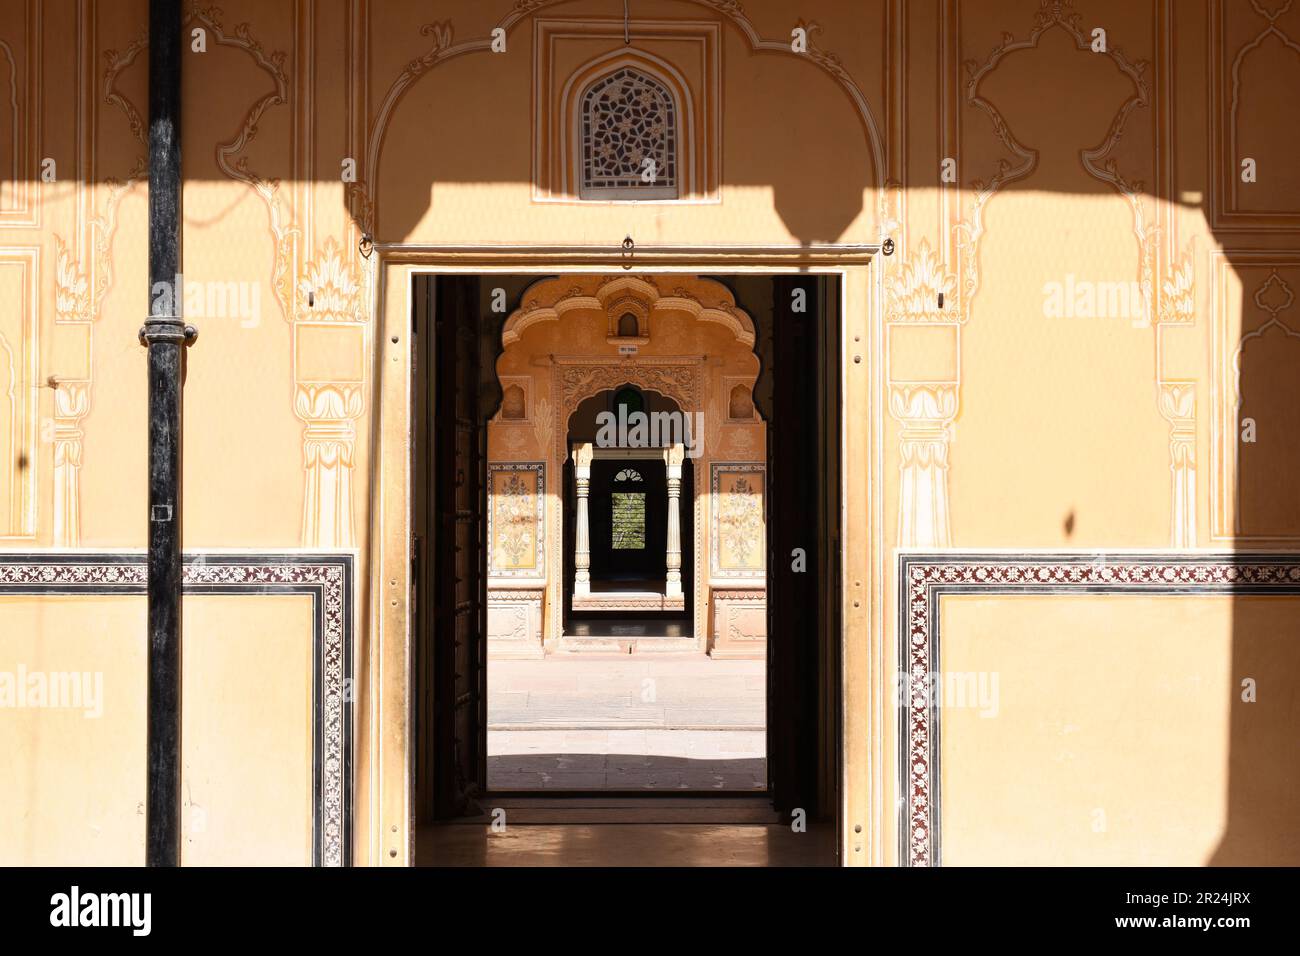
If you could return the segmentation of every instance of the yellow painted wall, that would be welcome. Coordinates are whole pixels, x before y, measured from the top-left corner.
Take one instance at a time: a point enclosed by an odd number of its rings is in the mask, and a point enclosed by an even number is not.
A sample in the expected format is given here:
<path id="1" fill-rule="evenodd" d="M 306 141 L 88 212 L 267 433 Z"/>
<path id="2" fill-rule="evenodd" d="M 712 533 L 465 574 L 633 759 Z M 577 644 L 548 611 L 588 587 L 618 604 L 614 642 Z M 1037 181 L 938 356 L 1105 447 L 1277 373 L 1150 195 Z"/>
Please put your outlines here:
<path id="1" fill-rule="evenodd" d="M 143 865 L 145 824 L 146 602 L 142 595 L 62 597 L 0 596 L 0 672 L 0 736 L 5 762 L 0 781 L 0 801 L 6 808 L 0 833 L 0 863 L 7 865 Z M 182 764 L 182 860 L 195 865 L 289 865 L 311 863 L 312 721 L 311 596 L 190 595 L 184 605 Z M 25 686 L 13 700 L 3 699 L 5 678 Z M 38 686 L 47 688 L 43 700 L 35 697 Z M 56 697 L 55 681 L 67 689 Z"/>
<path id="2" fill-rule="evenodd" d="M 948 597 L 944 603 L 942 670 L 973 679 L 985 696 L 953 693 L 942 710 L 943 858 L 949 865 L 1183 865 L 1293 859 L 1298 848 L 1288 826 L 1285 793 L 1297 782 L 1294 761 L 1268 758 L 1242 723 L 1257 715 L 1276 728 L 1294 719 L 1294 630 L 1285 623 L 1296 613 L 1296 598 L 1081 596 Z M 1241 700 L 1240 676 L 1254 676 L 1262 690 L 1254 705 Z M 1280 733 L 1271 742 L 1285 750 Z"/>
<path id="3" fill-rule="evenodd" d="M 1299 338 L 1300 222 L 1292 114 L 1300 8 L 1262 15 L 1253 5 L 1212 0 L 1122 2 L 769 0 L 643 0 L 635 18 L 716 28 L 717 89 L 684 62 L 716 109 L 717 194 L 692 204 L 592 205 L 534 200 L 535 115 L 548 115 L 533 45 L 546 20 L 612 18 L 608 2 L 229 0 L 189 25 L 209 30 L 208 52 L 185 55 L 185 276 L 188 284 L 234 282 L 256 309 L 189 315 L 201 332 L 186 367 L 185 548 L 349 550 L 358 554 L 355 857 L 360 864 L 409 862 L 406 596 L 397 568 L 404 552 L 403 486 L 408 265 L 390 265 L 391 243 L 639 245 L 871 243 L 890 237 L 897 251 L 850 275 L 846 378 L 848 549 L 854 555 L 847 608 L 846 829 L 865 828 L 852 862 L 896 863 L 896 724 L 888 699 L 896 645 L 895 549 L 1294 549 L 1300 530 L 1289 478 L 1298 464 L 1291 382 Z M 7 551 L 140 548 L 145 540 L 145 375 L 137 331 L 147 311 L 143 115 L 147 100 L 144 1 L 12 0 L 0 14 L 0 35 L 14 67 L 0 73 L 0 377 L 0 548 Z M 1147 703 L 1160 729 L 1196 713 L 1200 762 L 1171 817 L 1153 795 L 1097 841 L 1060 815 L 1116 796 L 1126 773 L 1171 745 L 1159 734 L 1089 751 L 1098 797 L 1068 793 L 1069 775 L 1047 778 L 1048 810 L 992 830 L 1005 804 L 986 768 L 967 763 L 958 722 L 943 782 L 954 796 L 944 842 L 960 862 L 1003 862 L 1046 845 L 1073 861 L 1295 863 L 1296 847 L 1269 837 L 1284 791 L 1243 791 L 1236 753 L 1213 743 L 1294 717 L 1297 650 L 1283 642 L 1288 599 L 1172 601 L 1143 618 L 1129 598 L 1103 598 L 1090 631 L 1061 629 L 1052 681 L 1018 704 L 1026 720 L 990 722 L 997 753 L 1056 752 L 1050 722 L 1090 675 L 1179 656 L 1175 676 L 1199 668 L 1216 688 L 1271 660 L 1275 706 L 1244 712 L 1170 693 Z M 27 770 L 12 846 L 50 863 L 84 844 L 87 859 L 135 859 L 144 831 L 130 806 L 78 805 L 68 764 L 90 744 L 47 715 L 0 714 L 11 734 L 54 760 Z M 301 858 L 299 751 L 254 816 L 212 814 L 195 854 L 249 832 L 245 859 Z M 947 632 L 966 667 L 1021 673 L 1044 647 L 1020 648 L 1067 602 L 996 600 L 997 640 L 976 641 L 976 611 L 956 611 Z M 43 654 L 83 626 L 83 599 L 0 599 L 0 645 Z M 138 649 L 143 602 L 101 599 L 108 642 Z M 290 684 L 268 735 L 298 745 L 301 686 Z M 1086 294 L 1137 282 L 1140 307 L 1088 313 Z M 556 46 L 555 70 L 622 43 L 609 37 Z M 142 731 L 93 751 L 125 774 Z M 222 620 L 216 599 L 187 604 L 196 634 Z M 295 621 L 302 615 L 249 596 L 247 614 Z M 788 52 L 791 30 L 802 18 L 813 40 L 808 55 Z M 249 651 L 239 640 L 209 663 L 224 673 Z M 138 729 L 142 711 L 125 709 L 102 725 Z M 486 51 L 490 28 L 507 25 L 507 52 Z M 685 57 L 686 43 L 654 41 L 656 55 Z M 1072 308 L 1051 306 L 1051 289 L 1073 289 Z M 1240 182 L 1242 159 L 1256 160 L 1256 182 Z M 368 260 L 357 249 L 363 233 L 381 245 Z M 343 159 L 356 159 L 357 182 L 341 181 Z M 1104 53 L 1088 44 L 1096 26 L 1107 30 Z M 56 181 L 40 181 L 43 159 L 56 160 Z M 305 667 L 293 641 L 275 654 Z M 1176 640 L 1185 614 L 1195 652 Z M 1249 833 L 1215 848 L 1214 834 Z M 1102 681 L 1094 709 L 1116 692 Z"/>

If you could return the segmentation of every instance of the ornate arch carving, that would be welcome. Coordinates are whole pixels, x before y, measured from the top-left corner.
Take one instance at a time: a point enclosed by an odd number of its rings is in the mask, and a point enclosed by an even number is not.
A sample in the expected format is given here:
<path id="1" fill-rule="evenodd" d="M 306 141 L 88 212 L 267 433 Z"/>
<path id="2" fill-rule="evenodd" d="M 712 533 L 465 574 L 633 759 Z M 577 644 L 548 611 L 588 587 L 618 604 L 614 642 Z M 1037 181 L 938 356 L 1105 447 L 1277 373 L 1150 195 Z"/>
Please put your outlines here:
<path id="1" fill-rule="evenodd" d="M 602 392 L 631 384 L 648 391 L 657 392 L 675 401 L 683 412 L 704 412 L 704 366 L 701 359 L 651 358 L 635 365 L 615 359 L 557 362 L 552 369 L 552 390 L 554 413 L 551 434 L 553 443 L 549 453 L 552 465 L 562 467 L 567 454 L 568 419 L 583 401 Z M 703 479 L 702 457 L 692 460 L 695 493 L 692 508 L 694 566 L 692 585 L 694 596 L 693 628 L 697 640 L 708 633 L 703 583 L 708 577 L 702 573 L 704 530 L 700 490 Z M 564 583 L 562 573 L 550 576 L 547 587 L 551 622 L 550 634 L 558 635 L 562 632 Z M 563 535 L 550 534 L 547 566 L 551 569 L 563 569 Z M 552 528 L 563 528 L 563 491 L 550 502 L 554 512 L 548 519 Z M 554 487 L 563 488 L 558 476 Z"/>
<path id="2" fill-rule="evenodd" d="M 574 364 L 558 364 L 554 367 L 553 394 L 560 396 L 555 409 L 560 418 L 555 424 L 562 429 L 567 429 L 568 420 L 581 402 L 601 392 L 632 384 L 644 390 L 657 392 L 674 400 L 683 411 L 702 411 L 700 372 L 702 367 L 698 360 L 689 365 L 679 364 L 681 360 L 673 360 L 673 364 L 633 364 L 612 360 L 608 363 Z"/>
<path id="3" fill-rule="evenodd" d="M 506 348 L 518 341 L 527 329 L 539 323 L 556 321 L 570 311 L 581 310 L 616 312 L 625 311 L 623 304 L 630 300 L 640 303 L 649 315 L 670 311 L 684 312 L 701 322 L 719 324 L 731 331 L 737 341 L 751 348 L 755 341 L 755 327 L 749 315 L 737 306 L 731 293 L 723 284 L 710 280 L 701 280 L 716 296 L 710 305 L 683 286 L 675 286 L 671 294 L 663 294 L 654 278 L 649 276 L 605 276 L 593 290 L 591 281 L 566 277 L 540 280 L 524 293 L 522 306 L 507 318 L 502 331 L 502 344 Z"/>
<path id="4" fill-rule="evenodd" d="M 582 343 L 574 343 L 578 354 L 550 355 L 550 394 L 536 405 L 535 433 L 554 478 L 549 487 L 547 526 L 556 530 L 564 527 L 561 475 L 568 452 L 569 420 L 582 402 L 593 396 L 628 384 L 671 398 L 682 412 L 705 414 L 705 448 L 718 447 L 727 405 L 708 404 L 709 367 L 703 355 L 683 353 L 662 340 L 662 354 L 640 354 L 633 362 L 612 353 L 607 343 L 585 342 L 600 351 L 583 355 Z M 528 329 L 540 323 L 554 322 L 573 311 L 599 316 L 598 328 L 605 330 L 633 302 L 643 307 L 651 318 L 650 331 L 654 337 L 654 316 L 670 314 L 722 325 L 751 353 L 755 340 L 755 325 L 724 284 L 696 276 L 633 274 L 614 275 L 566 275 L 540 279 L 523 293 L 521 306 L 508 317 L 502 329 L 502 362 Z M 694 633 L 703 647 L 708 635 L 708 576 L 705 568 L 707 537 L 704 519 L 705 456 L 692 459 L 695 494 L 692 511 L 694 569 Z M 564 585 L 562 533 L 549 535 L 546 548 L 549 577 L 546 590 L 548 635 L 562 633 Z"/>

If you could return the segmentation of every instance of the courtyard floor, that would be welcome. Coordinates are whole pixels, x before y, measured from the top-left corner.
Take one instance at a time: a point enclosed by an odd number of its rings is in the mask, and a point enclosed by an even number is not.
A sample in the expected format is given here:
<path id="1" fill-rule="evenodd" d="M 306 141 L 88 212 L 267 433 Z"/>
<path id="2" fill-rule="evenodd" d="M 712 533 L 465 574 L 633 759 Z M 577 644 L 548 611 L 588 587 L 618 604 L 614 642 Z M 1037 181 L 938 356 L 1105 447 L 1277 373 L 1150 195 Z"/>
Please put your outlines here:
<path id="1" fill-rule="evenodd" d="M 596 790 L 749 791 L 766 789 L 765 700 L 766 669 L 764 661 L 717 661 L 701 656 L 644 659 L 551 657 L 540 661 L 492 661 L 489 665 L 488 787 L 492 790 Z"/>

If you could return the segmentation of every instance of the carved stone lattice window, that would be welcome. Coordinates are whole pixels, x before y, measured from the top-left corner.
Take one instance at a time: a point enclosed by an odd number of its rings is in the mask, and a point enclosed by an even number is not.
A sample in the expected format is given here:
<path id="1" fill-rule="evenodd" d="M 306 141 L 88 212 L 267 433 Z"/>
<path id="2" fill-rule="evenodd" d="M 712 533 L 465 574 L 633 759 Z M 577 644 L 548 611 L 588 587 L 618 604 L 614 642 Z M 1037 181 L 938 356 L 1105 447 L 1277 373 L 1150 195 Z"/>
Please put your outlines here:
<path id="1" fill-rule="evenodd" d="M 583 96 L 580 121 L 582 158 L 580 196 L 585 199 L 670 199 L 678 197 L 678 125 L 677 106 L 670 91 L 654 77 L 628 67 L 623 67 L 593 84 Z"/>

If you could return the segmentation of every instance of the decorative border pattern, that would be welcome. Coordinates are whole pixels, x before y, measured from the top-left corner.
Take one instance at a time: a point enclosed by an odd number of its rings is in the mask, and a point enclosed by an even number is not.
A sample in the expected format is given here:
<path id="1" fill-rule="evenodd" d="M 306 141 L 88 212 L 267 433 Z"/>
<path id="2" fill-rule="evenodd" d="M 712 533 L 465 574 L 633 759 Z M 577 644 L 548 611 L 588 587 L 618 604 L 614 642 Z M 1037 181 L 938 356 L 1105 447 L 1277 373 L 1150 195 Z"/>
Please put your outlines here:
<path id="1" fill-rule="evenodd" d="M 924 685 L 927 675 L 940 670 L 940 599 L 944 594 L 967 593 L 990 594 L 1300 594 L 1300 552 L 1285 554 L 1248 553 L 1228 554 L 1147 553 L 1115 554 L 1054 553 L 1048 554 L 898 553 L 898 668 L 906 667 L 910 676 L 908 699 L 898 705 L 899 863 L 913 868 L 941 865 L 940 802 L 940 715 Z"/>
<path id="2" fill-rule="evenodd" d="M 313 636 L 315 647 L 313 670 L 313 866 L 337 867 L 351 864 L 352 822 L 352 729 L 353 555 L 345 553 L 315 554 L 197 554 L 186 554 L 182 585 L 186 594 L 309 594 L 313 600 Z M 147 570 L 142 553 L 23 553 L 0 553 L 0 595 L 119 595 L 147 593 Z"/>
<path id="3" fill-rule="evenodd" d="M 756 569 L 726 568 L 721 566 L 720 487 L 720 478 L 723 473 L 758 474 L 763 476 L 762 504 L 764 526 L 766 526 L 768 495 L 765 463 L 719 461 L 710 463 L 710 570 L 714 585 L 720 580 L 766 580 L 767 575 L 766 560 L 763 567 Z"/>
<path id="4" fill-rule="evenodd" d="M 487 513 L 488 571 L 490 578 L 501 578 L 545 581 L 547 576 L 545 557 L 545 515 L 546 505 L 545 482 L 545 462 L 489 462 L 488 467 L 488 491 L 489 499 Z M 501 569 L 495 565 L 495 540 L 494 526 L 495 506 L 493 490 L 493 473 L 530 470 L 536 474 L 534 516 L 536 524 L 535 543 L 535 565 L 533 569 Z"/>
<path id="5" fill-rule="evenodd" d="M 656 612 L 663 611 L 682 611 L 685 606 L 685 596 L 669 597 L 662 595 L 632 596 L 614 596 L 598 593 L 590 596 L 576 596 L 572 598 L 572 605 L 575 610 L 590 611 L 631 611 L 635 610 Z"/>

